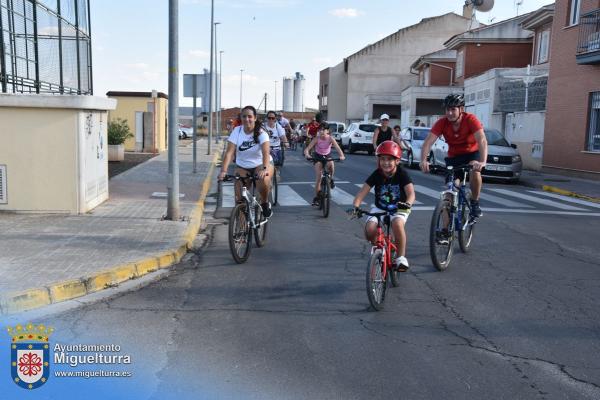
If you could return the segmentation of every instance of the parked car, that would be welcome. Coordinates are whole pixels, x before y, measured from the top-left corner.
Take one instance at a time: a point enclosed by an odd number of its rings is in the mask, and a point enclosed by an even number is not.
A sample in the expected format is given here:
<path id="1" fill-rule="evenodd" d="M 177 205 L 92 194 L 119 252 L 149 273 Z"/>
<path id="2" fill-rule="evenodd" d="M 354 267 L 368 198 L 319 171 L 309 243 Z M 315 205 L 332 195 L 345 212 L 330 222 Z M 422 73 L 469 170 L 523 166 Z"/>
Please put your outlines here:
<path id="1" fill-rule="evenodd" d="M 192 129 L 191 127 L 186 126 L 182 124 L 178 124 L 178 129 L 179 139 L 186 139 L 192 137 L 193 134 Z"/>
<path id="2" fill-rule="evenodd" d="M 416 165 L 418 165 L 421 159 L 421 150 L 423 143 L 431 128 L 429 127 L 423 127 L 411 126 L 403 129 L 400 134 L 401 138 L 410 149 L 403 151 L 401 161 L 411 168 Z"/>
<path id="3" fill-rule="evenodd" d="M 485 129 L 485 133 L 488 144 L 488 153 L 486 165 L 482 171 L 482 177 L 514 181 L 515 182 L 519 180 L 522 172 L 522 161 L 515 144 L 510 144 L 499 130 L 493 129 Z M 447 156 L 447 144 L 441 136 L 432 147 L 430 158 L 430 162 L 435 165 L 445 167 L 445 159 Z"/>
<path id="4" fill-rule="evenodd" d="M 373 134 L 376 128 L 381 125 L 372 123 L 351 123 L 346 131 L 341 136 L 342 147 L 348 149 L 349 153 L 353 153 L 356 151 L 362 150 L 366 151 L 370 154 L 374 154 L 374 149 L 372 143 Z"/>
<path id="5" fill-rule="evenodd" d="M 330 133 L 338 143 L 339 144 L 341 145 L 341 134 L 346 130 L 346 126 L 344 123 L 335 121 L 326 121 L 327 124 L 328 122 Z"/>

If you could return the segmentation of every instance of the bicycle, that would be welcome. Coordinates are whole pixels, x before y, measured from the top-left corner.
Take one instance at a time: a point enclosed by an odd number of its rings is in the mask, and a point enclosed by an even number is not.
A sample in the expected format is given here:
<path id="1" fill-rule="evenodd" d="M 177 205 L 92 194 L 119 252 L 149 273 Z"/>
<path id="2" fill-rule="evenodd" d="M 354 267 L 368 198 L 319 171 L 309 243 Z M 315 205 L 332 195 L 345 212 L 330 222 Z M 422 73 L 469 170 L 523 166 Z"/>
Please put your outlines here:
<path id="1" fill-rule="evenodd" d="M 315 159 L 311 157 L 306 159 L 314 163 L 319 162 L 322 164 L 321 185 L 321 189 L 318 195 L 319 206 L 319 210 L 322 210 L 323 215 L 326 219 L 328 217 L 330 208 L 331 188 L 331 176 L 329 172 L 326 167 L 327 162 L 331 161 L 336 162 L 342 161 L 338 158 Z"/>
<path id="2" fill-rule="evenodd" d="M 263 216 L 262 208 L 255 196 L 255 191 L 256 181 L 259 179 L 257 175 L 244 177 L 237 175 L 226 175 L 223 181 L 228 181 L 232 180 L 241 181 L 242 185 L 241 190 L 241 201 L 233 209 L 230 216 L 229 225 L 229 245 L 231 253 L 236 263 L 240 264 L 245 262 L 249 257 L 252 246 L 252 235 L 254 235 L 254 239 L 258 248 L 265 246 L 269 218 Z M 251 194 L 245 185 L 249 180 L 252 184 Z"/>
<path id="3" fill-rule="evenodd" d="M 466 187 L 466 180 L 468 173 L 472 168 L 470 164 L 455 167 L 449 166 L 445 169 L 448 175 L 447 189 L 441 192 L 440 199 L 433 213 L 431 221 L 429 242 L 431 259 L 435 267 L 440 271 L 447 269 L 453 253 L 455 235 L 458 231 L 458 239 L 460 248 L 463 253 L 467 253 L 471 245 L 473 235 L 473 231 L 477 218 L 471 216 L 470 193 Z M 463 174 L 459 184 L 455 182 L 456 177 L 459 172 Z"/>
<path id="4" fill-rule="evenodd" d="M 272 177 L 271 196 L 271 201 L 273 206 L 277 205 L 278 197 L 278 182 L 280 174 L 281 169 L 283 165 L 285 158 L 285 153 L 283 147 L 275 148 L 271 147 L 271 155 L 273 159 L 274 165 L 274 176 Z"/>
<path id="5" fill-rule="evenodd" d="M 366 272 L 366 287 L 368 300 L 372 307 L 377 311 L 383 309 L 387 285 L 388 275 L 393 287 L 399 286 L 399 278 L 400 272 L 395 269 L 393 262 L 397 253 L 397 248 L 393 241 L 390 231 L 391 221 L 391 217 L 398 211 L 399 207 L 395 205 L 389 205 L 385 211 L 373 213 L 360 209 L 361 208 L 352 210 L 354 217 L 358 218 L 364 215 L 377 217 L 377 231 L 375 243 L 371 249 L 371 253 Z M 404 203 L 402 209 L 408 209 L 411 207 Z"/>

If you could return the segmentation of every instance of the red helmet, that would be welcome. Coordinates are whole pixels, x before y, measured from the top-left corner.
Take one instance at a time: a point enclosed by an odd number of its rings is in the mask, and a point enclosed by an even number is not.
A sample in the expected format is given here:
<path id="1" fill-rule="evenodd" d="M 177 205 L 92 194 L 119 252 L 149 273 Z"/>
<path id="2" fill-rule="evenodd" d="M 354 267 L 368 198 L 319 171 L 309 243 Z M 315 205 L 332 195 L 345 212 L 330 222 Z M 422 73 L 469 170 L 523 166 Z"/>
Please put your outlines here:
<path id="1" fill-rule="evenodd" d="M 400 159 L 402 155 L 402 151 L 400 147 L 397 143 L 389 140 L 383 142 L 377 147 L 376 151 L 376 155 L 379 156 L 384 155 L 388 155 L 398 159 Z"/>

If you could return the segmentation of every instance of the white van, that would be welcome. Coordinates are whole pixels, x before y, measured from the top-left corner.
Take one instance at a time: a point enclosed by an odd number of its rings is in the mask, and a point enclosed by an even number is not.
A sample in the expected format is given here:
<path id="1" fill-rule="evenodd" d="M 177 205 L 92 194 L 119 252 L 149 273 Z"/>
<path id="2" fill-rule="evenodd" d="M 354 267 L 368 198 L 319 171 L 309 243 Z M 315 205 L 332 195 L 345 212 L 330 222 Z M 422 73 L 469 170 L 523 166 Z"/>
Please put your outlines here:
<path id="1" fill-rule="evenodd" d="M 346 126 L 345 123 L 334 121 L 327 121 L 325 122 L 329 125 L 329 129 L 330 133 L 338 143 L 339 144 L 341 144 L 341 134 L 346 130 Z"/>

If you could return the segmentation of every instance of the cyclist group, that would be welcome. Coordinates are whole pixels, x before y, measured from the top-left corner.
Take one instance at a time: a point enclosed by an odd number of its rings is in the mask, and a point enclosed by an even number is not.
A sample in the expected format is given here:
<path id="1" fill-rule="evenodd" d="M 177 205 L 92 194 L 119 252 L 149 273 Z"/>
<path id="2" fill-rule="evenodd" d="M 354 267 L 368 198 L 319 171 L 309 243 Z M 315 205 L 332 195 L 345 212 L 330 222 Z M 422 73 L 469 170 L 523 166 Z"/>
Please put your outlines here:
<path id="1" fill-rule="evenodd" d="M 391 218 L 391 226 L 397 252 L 394 262 L 397 271 L 404 272 L 408 270 L 409 263 L 406 257 L 406 238 L 405 225 L 415 198 L 414 186 L 409 175 L 400 165 L 402 150 L 406 145 L 399 136 L 400 126 L 390 128 L 388 114 L 383 114 L 380 119 L 382 124 L 374 131 L 373 144 L 376 150 L 377 167 L 367 178 L 353 201 L 354 208 L 347 212 L 357 216 L 362 201 L 374 187 L 375 205 L 370 212 L 388 211 L 392 206 L 397 212 Z M 281 145 L 289 146 L 286 132 L 289 122 L 273 111 L 267 112 L 267 123 L 261 124 L 257 119 L 256 108 L 247 105 L 241 112 L 242 125 L 235 128 L 230 135 L 219 179 L 223 179 L 234 157 L 236 165 L 235 173 L 241 176 L 257 175 L 260 180 L 257 185 L 264 217 L 268 218 L 272 214 L 268 196 L 275 163 L 283 164 Z M 451 94 L 444 99 L 445 115 L 434 124 L 422 147 L 420 167 L 423 172 L 429 172 L 430 166 L 427 158 L 432 145 L 442 135 L 448 145 L 447 166 L 472 165 L 470 177 L 471 197 L 470 212 L 473 219 L 483 215 L 478 202 L 482 184 L 481 171 L 486 164 L 487 154 L 487 144 L 481 122 L 472 114 L 464 111 L 464 96 L 459 94 Z M 304 151 L 305 157 L 310 158 L 310 151 L 314 149 L 316 180 L 314 205 L 318 205 L 322 164 L 316 161 L 331 158 L 331 151 L 334 147 L 342 161 L 345 157 L 343 151 L 330 134 L 328 125 L 317 121 L 316 116 L 307 127 L 309 142 Z M 369 217 L 365 225 L 365 238 L 373 243 L 377 232 L 377 218 Z M 333 162 L 329 161 L 326 166 L 332 178 L 334 171 Z M 239 199 L 240 187 L 235 187 L 236 199 Z M 331 187 L 336 186 L 331 178 Z"/>

